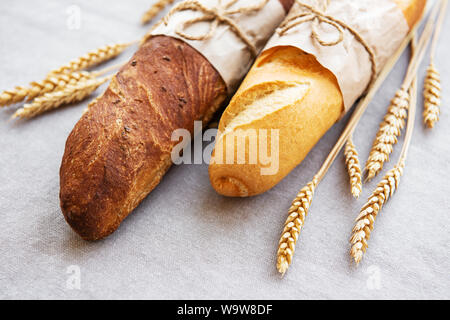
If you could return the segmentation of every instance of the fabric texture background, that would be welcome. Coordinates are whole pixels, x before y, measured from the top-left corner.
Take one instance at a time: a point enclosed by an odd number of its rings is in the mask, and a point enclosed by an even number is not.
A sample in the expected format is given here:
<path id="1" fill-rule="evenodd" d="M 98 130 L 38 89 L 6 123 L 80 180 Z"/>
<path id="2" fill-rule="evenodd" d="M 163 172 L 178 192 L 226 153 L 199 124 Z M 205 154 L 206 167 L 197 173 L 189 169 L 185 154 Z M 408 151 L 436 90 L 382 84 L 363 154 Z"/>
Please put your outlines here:
<path id="1" fill-rule="evenodd" d="M 450 36 L 450 17 L 446 18 L 436 63 L 442 75 L 443 103 L 441 120 L 434 131 L 425 130 L 418 112 L 412 144 L 400 190 L 379 215 L 366 255 L 358 269 L 349 262 L 349 240 L 354 219 L 379 179 L 366 185 L 361 200 L 351 198 L 343 156 L 339 157 L 318 189 L 298 244 L 294 263 L 283 280 L 276 272 L 275 261 L 278 240 L 291 202 L 300 188 L 310 181 L 341 132 L 348 116 L 330 130 L 299 167 L 275 188 L 262 196 L 248 199 L 227 199 L 216 194 L 209 183 L 207 165 L 185 165 L 173 167 L 158 186 L 112 236 L 99 242 L 87 242 L 78 237 L 65 222 L 59 207 L 59 168 L 67 136 L 87 105 L 87 101 L 54 111 L 30 121 L 7 121 L 18 106 L 0 109 L 0 298 L 74 299 L 78 298 L 173 299 L 395 299 L 450 298 L 450 214 L 448 187 L 450 152 L 450 121 L 448 108 L 450 100 Z M 48 71 L 88 51 L 109 43 L 123 42 L 139 38 L 149 29 L 139 24 L 140 16 L 152 1 L 137 0 L 132 2 L 98 0 L 94 1 L 21 1 L 5 0 L 0 2 L 0 90 L 7 89 L 43 78 Z M 389 102 L 400 85 L 408 60 L 406 53 L 385 83 L 361 121 L 354 138 L 362 160 L 366 159 L 375 134 Z M 80 271 L 80 290 L 67 286 L 72 266 L 78 266 Z M 74 10 L 80 12 L 80 29 L 67 28 Z M 391 168 L 401 149 L 399 144 L 386 169 Z M 127 60 L 136 48 L 130 48 L 117 60 Z M 419 69 L 422 80 L 427 62 Z"/>

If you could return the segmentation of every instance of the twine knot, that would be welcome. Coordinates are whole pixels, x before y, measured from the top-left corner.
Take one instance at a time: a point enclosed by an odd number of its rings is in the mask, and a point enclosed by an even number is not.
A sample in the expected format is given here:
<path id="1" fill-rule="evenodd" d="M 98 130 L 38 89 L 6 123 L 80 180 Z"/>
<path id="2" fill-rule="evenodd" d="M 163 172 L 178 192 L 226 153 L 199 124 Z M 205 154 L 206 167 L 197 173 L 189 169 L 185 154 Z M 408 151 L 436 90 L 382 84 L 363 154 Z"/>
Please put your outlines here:
<path id="1" fill-rule="evenodd" d="M 177 12 L 188 10 L 197 11 L 203 13 L 203 15 L 183 22 L 178 25 L 175 30 L 176 34 L 181 37 L 188 40 L 198 41 L 210 39 L 215 33 L 220 24 L 227 24 L 233 32 L 247 45 L 253 56 L 256 56 L 258 53 L 257 49 L 253 43 L 241 29 L 231 16 L 235 14 L 249 14 L 260 10 L 271 0 L 262 0 L 255 5 L 233 9 L 229 9 L 240 0 L 231 0 L 224 4 L 222 0 L 218 0 L 218 5 L 215 7 L 207 7 L 197 0 L 188 0 L 180 3 L 172 9 L 164 19 L 163 23 L 167 25 L 172 15 Z M 205 34 L 195 35 L 189 34 L 185 31 L 191 26 L 203 22 L 210 22 L 209 30 Z"/>
<path id="2" fill-rule="evenodd" d="M 326 14 L 326 13 L 330 0 L 317 0 L 317 5 L 314 7 L 304 3 L 299 0 L 295 1 L 304 11 L 287 19 L 282 23 L 277 31 L 280 37 L 283 36 L 292 29 L 304 23 L 311 22 L 312 26 L 311 37 L 321 45 L 324 46 L 334 46 L 339 44 L 345 39 L 345 30 L 348 30 L 364 48 L 368 54 L 372 65 L 371 72 L 371 78 L 368 87 L 372 84 L 376 77 L 377 71 L 376 60 L 374 52 L 358 32 L 344 22 L 339 20 L 336 18 Z M 323 23 L 331 27 L 338 33 L 336 39 L 332 40 L 325 40 L 318 31 L 319 26 Z"/>
<path id="3" fill-rule="evenodd" d="M 311 7 L 300 2 L 297 2 L 306 9 L 306 11 L 290 18 L 285 21 L 280 27 L 278 31 L 278 35 L 282 36 L 295 27 L 304 23 L 308 22 L 312 22 L 312 37 L 323 46 L 333 46 L 338 44 L 342 42 L 344 38 L 344 32 L 342 27 L 336 22 L 334 18 L 329 16 L 324 13 L 326 10 L 328 5 L 328 1 L 326 2 L 320 2 L 318 8 Z M 318 26 L 322 23 L 326 24 L 335 29 L 338 33 L 338 39 L 331 41 L 323 40 L 318 31 Z"/>

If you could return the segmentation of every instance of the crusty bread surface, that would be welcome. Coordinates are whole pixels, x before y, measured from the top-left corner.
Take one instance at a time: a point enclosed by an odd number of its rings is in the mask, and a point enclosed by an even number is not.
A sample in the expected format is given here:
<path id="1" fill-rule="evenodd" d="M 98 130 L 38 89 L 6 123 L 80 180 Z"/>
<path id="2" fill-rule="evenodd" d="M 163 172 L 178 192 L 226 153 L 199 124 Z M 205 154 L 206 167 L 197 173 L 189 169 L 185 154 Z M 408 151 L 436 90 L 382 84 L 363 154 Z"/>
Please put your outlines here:
<path id="1" fill-rule="evenodd" d="M 192 132 L 195 119 L 207 122 L 226 97 L 226 87 L 221 77 L 204 57 L 182 41 L 163 36 L 150 38 L 112 80 L 107 90 L 89 109 L 82 117 L 68 137 L 60 171 L 60 193 L 61 207 L 65 217 L 70 226 L 85 239 L 93 240 L 103 238 L 115 230 L 121 222 L 147 195 L 159 182 L 171 164 L 171 151 L 176 142 L 171 141 L 171 133 L 178 128 L 185 128 Z"/>
<path id="2" fill-rule="evenodd" d="M 271 189 L 304 160 L 307 155 L 320 139 L 340 118 L 344 108 L 342 95 L 336 77 L 312 56 L 295 47 L 287 46 L 272 48 L 263 52 L 258 58 L 223 114 L 219 126 L 220 134 L 209 169 L 210 180 L 214 190 L 223 195 L 233 197 L 244 197 L 258 195 Z M 277 174 L 262 174 L 262 168 L 267 167 L 267 163 L 249 161 L 251 157 L 249 146 L 250 140 L 235 138 L 241 134 L 246 136 L 251 129 L 260 132 L 261 128 L 267 131 L 279 129 L 279 161 Z M 405 17 L 410 27 L 419 21 L 427 0 L 395 0 Z M 234 138 L 234 157 L 236 161 L 232 164 L 226 162 L 227 142 Z M 238 161 L 239 157 L 238 152 L 245 149 L 245 161 Z M 270 150 L 271 139 L 267 139 L 268 150 Z"/>

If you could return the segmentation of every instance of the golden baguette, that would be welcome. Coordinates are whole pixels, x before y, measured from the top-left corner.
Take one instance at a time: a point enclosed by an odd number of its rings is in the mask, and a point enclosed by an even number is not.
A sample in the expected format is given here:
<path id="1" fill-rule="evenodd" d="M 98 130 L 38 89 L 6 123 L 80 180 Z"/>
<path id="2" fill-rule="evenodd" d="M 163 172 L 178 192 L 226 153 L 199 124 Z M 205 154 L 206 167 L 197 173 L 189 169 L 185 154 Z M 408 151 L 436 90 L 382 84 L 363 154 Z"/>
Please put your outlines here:
<path id="1" fill-rule="evenodd" d="M 258 58 L 224 113 L 219 125 L 219 130 L 222 134 L 218 137 L 216 149 L 213 154 L 212 162 L 209 168 L 210 181 L 214 189 L 222 195 L 234 197 L 244 197 L 258 195 L 271 189 L 304 160 L 307 155 L 324 134 L 340 119 L 343 111 L 343 98 L 335 76 L 312 56 L 295 47 L 275 47 L 263 52 Z M 262 162 L 254 163 L 246 160 L 250 158 L 248 147 L 245 147 L 246 163 L 223 164 L 216 160 L 224 155 L 219 147 L 226 143 L 228 137 L 234 138 L 239 129 L 246 130 L 279 129 L 279 171 L 273 175 L 261 175 L 261 169 L 265 166 Z M 393 0 L 403 12 L 410 27 L 414 25 L 422 15 L 426 2 L 425 0 Z M 244 139 L 237 139 L 238 142 L 235 148 L 235 157 L 241 148 L 238 144 Z"/>

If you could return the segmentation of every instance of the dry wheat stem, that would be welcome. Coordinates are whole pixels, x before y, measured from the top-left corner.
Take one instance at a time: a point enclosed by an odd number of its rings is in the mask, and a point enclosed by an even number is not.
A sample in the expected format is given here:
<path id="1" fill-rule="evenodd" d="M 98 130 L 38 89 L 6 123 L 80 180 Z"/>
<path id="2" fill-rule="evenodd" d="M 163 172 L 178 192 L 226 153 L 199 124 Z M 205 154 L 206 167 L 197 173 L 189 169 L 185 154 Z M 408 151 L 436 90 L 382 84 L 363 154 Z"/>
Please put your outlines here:
<path id="1" fill-rule="evenodd" d="M 358 155 L 358 153 L 354 144 L 351 136 L 347 141 L 345 148 L 344 154 L 350 181 L 350 189 L 352 194 L 355 198 L 359 198 L 362 191 L 362 172 Z"/>
<path id="2" fill-rule="evenodd" d="M 377 187 L 361 210 L 354 227 L 352 231 L 352 235 L 350 240 L 351 246 L 350 255 L 358 266 L 367 249 L 370 236 L 374 228 L 374 223 L 384 204 L 393 196 L 399 185 L 400 179 L 403 174 L 404 167 L 412 137 L 417 105 L 417 79 L 414 80 L 409 91 L 411 99 L 406 135 L 399 161 L 393 169 L 389 171 L 385 177 L 380 182 Z M 414 39 L 411 46 L 414 51 L 416 44 Z"/>
<path id="3" fill-rule="evenodd" d="M 135 42 L 131 42 L 129 43 L 107 45 L 87 53 L 86 54 L 71 61 L 67 64 L 51 71 L 49 75 L 57 73 L 70 72 L 77 71 L 93 67 L 104 62 L 108 61 L 117 56 L 121 53 L 129 46 Z"/>
<path id="4" fill-rule="evenodd" d="M 437 46 L 448 6 L 448 1 L 443 1 L 437 22 L 430 50 L 430 61 L 424 83 L 424 105 L 423 120 L 426 127 L 432 129 L 439 120 L 441 100 L 440 98 L 441 94 L 441 90 L 440 75 L 435 65 L 434 60 L 436 53 Z"/>
<path id="5" fill-rule="evenodd" d="M 53 109 L 57 108 L 62 105 L 80 101 L 86 98 L 100 86 L 111 78 L 113 76 L 107 76 L 107 77 L 92 79 L 88 79 L 80 82 L 74 85 L 67 85 L 61 90 L 47 93 L 37 98 L 30 104 L 25 105 L 14 113 L 13 118 L 31 118 Z"/>
<path id="6" fill-rule="evenodd" d="M 408 45 L 413 37 L 420 23 L 420 22 L 415 25 L 396 51 L 391 57 L 367 92 L 365 96 L 361 98 L 352 115 L 352 116 L 343 132 L 317 173 L 313 181 L 315 181 L 314 185 L 316 190 L 319 184 L 325 176 L 331 166 L 346 143 L 355 130 L 359 121 L 369 105 L 378 90 Z M 287 262 L 287 256 L 285 256 L 286 262 L 277 260 L 277 268 L 282 274 L 286 273 L 289 266 Z M 291 258 L 291 264 L 292 262 L 292 256 Z"/>
<path id="7" fill-rule="evenodd" d="M 112 71 L 113 71 L 117 72 L 117 69 L 119 69 L 125 65 L 126 65 L 126 62 L 122 62 L 104 68 L 100 70 L 94 72 L 95 76 L 98 77 L 102 76 Z"/>
<path id="8" fill-rule="evenodd" d="M 437 2 L 430 14 L 424 29 L 418 41 L 417 46 L 415 52 L 412 56 L 406 75 L 402 84 L 402 88 L 410 88 L 414 79 L 416 78 L 417 72 L 427 50 L 428 45 L 432 37 L 434 26 L 436 22 L 436 17 L 441 7 Z M 440 0 L 443 1 L 448 1 L 446 0 Z"/>
<path id="9" fill-rule="evenodd" d="M 319 181 L 317 177 L 300 191 L 292 203 L 279 244 L 277 255 L 277 270 L 283 275 L 285 274 L 292 262 L 292 259 L 295 251 L 295 247 L 300 233 L 304 224 L 308 211 L 311 205 L 314 193 Z"/>
<path id="10" fill-rule="evenodd" d="M 173 0 L 159 0 L 154 4 L 152 5 L 150 9 L 145 12 L 141 18 L 141 20 L 142 24 L 146 24 L 155 18 L 167 5 L 171 4 L 175 1 Z"/>
<path id="11" fill-rule="evenodd" d="M 441 0 L 441 4 L 439 16 L 436 23 L 436 27 L 434 33 L 431 46 L 430 53 L 431 60 L 433 60 L 436 54 L 437 47 L 442 29 L 443 23 L 444 22 L 448 6 L 448 0 Z"/>

